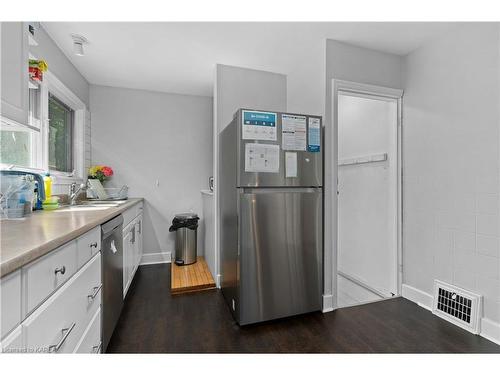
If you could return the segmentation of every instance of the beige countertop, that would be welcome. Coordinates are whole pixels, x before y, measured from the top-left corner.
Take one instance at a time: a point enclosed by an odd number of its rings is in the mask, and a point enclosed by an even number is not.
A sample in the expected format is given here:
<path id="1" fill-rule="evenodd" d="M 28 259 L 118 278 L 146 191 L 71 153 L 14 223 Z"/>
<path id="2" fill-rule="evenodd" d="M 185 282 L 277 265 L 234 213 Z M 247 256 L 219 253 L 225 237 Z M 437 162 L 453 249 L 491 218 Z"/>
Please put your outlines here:
<path id="1" fill-rule="evenodd" d="M 142 198 L 131 198 L 119 206 L 93 210 L 72 211 L 63 209 L 51 211 L 37 211 L 23 220 L 1 220 L 0 225 L 1 229 L 0 248 L 0 277 L 8 274 L 87 232 L 93 228 L 107 221 L 143 200 Z"/>

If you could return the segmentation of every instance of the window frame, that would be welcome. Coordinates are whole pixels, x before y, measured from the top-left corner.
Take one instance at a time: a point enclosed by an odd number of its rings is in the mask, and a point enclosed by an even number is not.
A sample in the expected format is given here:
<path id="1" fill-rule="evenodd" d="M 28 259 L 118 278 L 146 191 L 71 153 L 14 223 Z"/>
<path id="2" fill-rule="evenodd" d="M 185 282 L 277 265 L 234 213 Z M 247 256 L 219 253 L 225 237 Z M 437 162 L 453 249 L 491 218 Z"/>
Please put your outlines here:
<path id="1" fill-rule="evenodd" d="M 1 118 L 2 126 L 2 130 L 6 130 L 14 128 L 25 130 L 30 132 L 32 137 L 31 146 L 31 166 L 29 167 L 0 163 L 0 169 L 12 169 L 28 171 L 32 171 L 38 173 L 49 171 L 54 178 L 56 184 L 68 184 L 72 182 L 82 182 L 86 178 L 85 163 L 85 129 L 86 105 L 50 71 L 45 72 L 43 82 L 39 83 L 39 91 L 37 100 L 39 100 L 39 119 L 34 119 L 30 118 L 30 124 L 21 124 L 3 117 Z M 48 157 L 49 139 L 49 129 L 48 106 L 49 92 L 74 111 L 74 117 L 72 133 L 73 142 L 72 149 L 73 153 L 72 157 L 73 171 L 69 173 L 49 169 Z M 30 58 L 36 58 L 31 55 Z"/>
<path id="2" fill-rule="evenodd" d="M 69 173 L 52 170 L 49 170 L 52 176 L 56 177 L 57 181 L 72 180 L 83 180 L 85 175 L 84 160 L 84 153 L 85 135 L 84 131 L 85 119 L 86 105 L 53 74 L 49 71 L 44 73 L 44 80 L 40 87 L 41 98 L 42 102 L 41 111 L 42 154 L 43 166 L 48 171 L 49 160 L 48 143 L 49 126 L 48 107 L 49 92 L 55 96 L 66 105 L 74 110 L 73 147 L 73 153 L 72 157 L 73 163 L 73 171 Z"/>

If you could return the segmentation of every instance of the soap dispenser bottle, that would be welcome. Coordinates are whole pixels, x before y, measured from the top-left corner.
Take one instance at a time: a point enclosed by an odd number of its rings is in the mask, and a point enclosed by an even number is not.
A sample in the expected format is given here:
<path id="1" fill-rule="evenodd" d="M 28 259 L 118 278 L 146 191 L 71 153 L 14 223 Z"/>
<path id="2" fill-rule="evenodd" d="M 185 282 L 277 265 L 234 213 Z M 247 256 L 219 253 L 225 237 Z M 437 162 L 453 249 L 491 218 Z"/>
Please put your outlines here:
<path id="1" fill-rule="evenodd" d="M 50 198 L 52 194 L 52 179 L 49 172 L 46 172 L 43 179 L 44 181 L 45 200 L 45 201 L 49 201 Z"/>

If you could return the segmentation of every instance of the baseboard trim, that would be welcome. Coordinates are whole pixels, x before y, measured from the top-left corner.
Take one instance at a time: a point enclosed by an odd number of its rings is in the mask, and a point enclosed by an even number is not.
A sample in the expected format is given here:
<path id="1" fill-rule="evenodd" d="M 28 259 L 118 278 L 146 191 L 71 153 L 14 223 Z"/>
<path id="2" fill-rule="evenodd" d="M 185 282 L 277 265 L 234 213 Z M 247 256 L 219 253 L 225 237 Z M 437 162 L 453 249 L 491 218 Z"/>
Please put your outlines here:
<path id="1" fill-rule="evenodd" d="M 157 253 L 147 253 L 143 254 L 141 260 L 140 265 L 158 264 L 163 263 L 171 263 L 171 252 L 159 252 Z"/>
<path id="2" fill-rule="evenodd" d="M 330 295 L 323 295 L 323 305 L 322 312 L 325 313 L 330 312 L 334 310 L 334 299 L 332 294 L 328 294 Z"/>
<path id="3" fill-rule="evenodd" d="M 500 345 L 500 323 L 494 322 L 486 318 L 482 318 L 481 321 L 481 330 L 480 335 L 485 338 L 499 345 Z"/>
<path id="4" fill-rule="evenodd" d="M 216 288 L 220 289 L 221 287 L 222 276 L 221 274 L 217 274 L 216 276 L 215 274 L 215 278 Z"/>
<path id="5" fill-rule="evenodd" d="M 432 311 L 433 301 L 433 296 L 427 293 L 406 284 L 402 284 L 402 296 L 407 299 L 416 303 L 423 308 L 428 309 L 426 310 Z"/>
<path id="6" fill-rule="evenodd" d="M 411 286 L 404 284 L 402 286 L 402 296 L 407 299 L 432 312 L 433 300 L 433 296 L 429 294 Z M 479 335 L 499 345 L 500 345 L 500 323 L 494 322 L 488 319 L 483 317 L 481 320 L 481 330 Z"/>

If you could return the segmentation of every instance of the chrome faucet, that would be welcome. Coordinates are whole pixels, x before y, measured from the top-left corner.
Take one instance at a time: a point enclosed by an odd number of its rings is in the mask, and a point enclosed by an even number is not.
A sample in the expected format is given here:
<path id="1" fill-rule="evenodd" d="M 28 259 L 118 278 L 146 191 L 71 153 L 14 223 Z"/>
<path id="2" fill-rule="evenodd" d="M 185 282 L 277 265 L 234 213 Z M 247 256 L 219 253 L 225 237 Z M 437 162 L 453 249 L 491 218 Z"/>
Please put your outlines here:
<path id="1" fill-rule="evenodd" d="M 86 190 L 86 185 L 84 184 L 80 184 L 80 185 L 77 189 L 77 184 L 74 182 L 70 185 L 69 190 L 69 195 L 68 193 L 69 199 L 69 204 L 71 205 L 75 205 L 78 196 L 81 192 Z"/>

